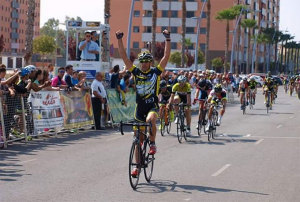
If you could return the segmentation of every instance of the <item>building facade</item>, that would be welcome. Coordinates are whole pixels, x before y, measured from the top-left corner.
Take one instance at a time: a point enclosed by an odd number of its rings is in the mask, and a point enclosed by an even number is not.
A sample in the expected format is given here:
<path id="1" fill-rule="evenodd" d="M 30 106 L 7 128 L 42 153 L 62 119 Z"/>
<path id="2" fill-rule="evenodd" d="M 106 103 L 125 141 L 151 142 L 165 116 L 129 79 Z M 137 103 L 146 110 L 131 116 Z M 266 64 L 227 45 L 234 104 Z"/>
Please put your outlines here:
<path id="1" fill-rule="evenodd" d="M 278 22 L 276 26 L 279 27 L 279 0 L 211 0 L 211 19 L 209 47 L 209 61 L 216 57 L 224 57 L 226 28 L 226 23 L 215 19 L 220 10 L 226 9 L 238 4 L 246 4 L 252 10 L 261 10 L 261 12 L 252 12 L 243 18 L 252 18 L 257 20 L 259 24 L 263 27 L 273 26 L 272 21 Z M 172 51 L 180 50 L 182 38 L 181 36 L 182 30 L 182 0 L 158 0 L 156 37 L 156 42 L 162 42 L 164 39 L 162 32 L 167 27 L 171 32 L 171 47 Z M 139 50 L 147 48 L 147 43 L 152 41 L 152 0 L 136 0 L 134 7 L 131 41 L 130 47 L 134 50 Z M 118 57 L 117 44 L 115 33 L 118 29 L 125 33 L 124 41 L 126 44 L 128 25 L 129 13 L 132 0 L 125 0 L 119 1 L 115 0 L 111 0 L 111 15 L 110 19 L 111 35 L 111 42 L 115 50 L 114 57 Z M 192 18 L 200 16 L 202 6 L 205 0 L 186 0 L 186 38 L 190 39 L 193 45 L 189 47 L 190 51 L 194 50 L 197 36 L 197 19 Z M 207 18 L 206 19 L 207 8 L 205 7 L 201 20 L 200 27 L 199 47 L 204 52 L 206 44 Z M 240 63 L 244 63 L 244 50 L 247 46 L 246 42 L 247 30 L 241 30 L 240 51 Z M 230 34 L 229 49 L 231 50 L 232 39 L 233 37 L 232 31 L 237 21 L 232 21 L 230 24 Z M 261 23 L 262 19 L 265 19 L 265 22 Z M 230 52 L 228 60 L 230 62 Z"/>
<path id="2" fill-rule="evenodd" d="M 25 53 L 26 33 L 27 16 L 28 4 L 28 0 L 1 0 L 0 5 L 0 36 L 3 35 L 5 45 L 3 50 L 0 55 L 0 63 L 4 64 L 9 68 L 17 68 L 22 66 L 23 62 L 23 57 Z M 40 0 L 36 0 L 35 16 L 34 29 L 34 36 L 38 36 L 40 29 Z"/>

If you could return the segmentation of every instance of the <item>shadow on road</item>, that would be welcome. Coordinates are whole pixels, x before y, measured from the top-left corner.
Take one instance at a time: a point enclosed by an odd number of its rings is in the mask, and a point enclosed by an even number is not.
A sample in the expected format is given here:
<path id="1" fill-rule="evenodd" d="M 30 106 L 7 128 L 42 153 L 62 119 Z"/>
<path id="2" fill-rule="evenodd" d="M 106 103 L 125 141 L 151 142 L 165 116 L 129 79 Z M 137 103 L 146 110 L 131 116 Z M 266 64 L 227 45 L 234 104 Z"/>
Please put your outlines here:
<path id="1" fill-rule="evenodd" d="M 153 193 L 174 192 L 180 192 L 190 194 L 194 191 L 196 191 L 208 193 L 229 192 L 233 192 L 249 194 L 262 195 L 268 196 L 269 194 L 251 191 L 247 191 L 231 189 L 220 188 L 203 186 L 197 185 L 183 185 L 176 183 L 178 182 L 167 180 L 154 180 L 150 182 L 152 183 L 141 183 L 139 187 L 138 187 L 136 191 L 138 192 L 145 193 Z"/>

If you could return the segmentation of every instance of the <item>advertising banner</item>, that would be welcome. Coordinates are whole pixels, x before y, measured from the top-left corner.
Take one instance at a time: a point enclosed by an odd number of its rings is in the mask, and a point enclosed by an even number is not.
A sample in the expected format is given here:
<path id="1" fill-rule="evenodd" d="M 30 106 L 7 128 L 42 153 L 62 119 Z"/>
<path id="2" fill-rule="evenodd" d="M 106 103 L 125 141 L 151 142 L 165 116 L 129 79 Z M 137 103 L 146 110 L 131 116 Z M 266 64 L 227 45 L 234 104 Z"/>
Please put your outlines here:
<path id="1" fill-rule="evenodd" d="M 125 94 L 126 98 L 125 98 L 127 105 L 127 106 L 121 104 L 121 102 L 119 94 L 115 89 L 109 89 L 107 90 L 108 100 L 108 104 L 110 111 L 111 114 L 113 118 L 114 123 L 118 123 L 121 121 L 125 122 L 134 119 L 134 114 L 136 103 L 135 101 L 136 97 L 135 93 L 132 88 L 130 91 Z"/>
<path id="2" fill-rule="evenodd" d="M 60 92 L 60 99 L 61 101 L 64 114 L 64 128 L 68 129 L 79 128 L 85 126 L 91 125 L 94 123 L 93 112 L 90 93 L 85 91 L 62 91 L 64 92 Z"/>
<path id="3" fill-rule="evenodd" d="M 33 115 L 34 127 L 39 130 L 39 129 L 52 128 L 62 127 L 63 125 L 63 120 L 64 120 L 62 108 L 61 108 L 59 92 L 57 91 L 41 91 L 37 92 L 31 92 L 32 111 Z"/>

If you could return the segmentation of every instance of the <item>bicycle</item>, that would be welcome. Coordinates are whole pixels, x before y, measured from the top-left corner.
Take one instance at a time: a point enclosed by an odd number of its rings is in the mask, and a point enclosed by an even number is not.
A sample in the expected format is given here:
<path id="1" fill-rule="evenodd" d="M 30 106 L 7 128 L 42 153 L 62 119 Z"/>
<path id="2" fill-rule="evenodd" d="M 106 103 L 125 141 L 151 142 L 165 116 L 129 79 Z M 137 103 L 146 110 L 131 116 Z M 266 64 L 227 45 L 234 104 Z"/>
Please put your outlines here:
<path id="1" fill-rule="evenodd" d="M 199 110 L 201 110 L 202 117 L 201 118 L 199 114 L 198 119 L 198 127 L 197 125 L 198 136 L 202 137 L 201 136 L 201 131 L 203 127 L 205 129 L 203 130 L 206 135 L 205 127 L 207 123 L 207 101 L 205 101 L 204 106 L 204 108 Z M 196 101 L 199 101 L 197 98 Z"/>
<path id="2" fill-rule="evenodd" d="M 176 118 L 179 121 L 176 123 L 177 127 L 177 134 L 178 142 L 181 143 L 183 138 L 187 141 L 186 133 L 186 129 L 185 120 L 186 120 L 185 115 L 185 108 L 187 105 L 188 104 L 181 103 L 179 104 L 175 104 L 175 106 L 179 106 L 179 110 L 177 115 Z"/>
<path id="3" fill-rule="evenodd" d="M 252 109 L 253 109 L 253 106 L 255 102 L 255 98 L 253 97 L 254 93 L 253 92 L 255 91 L 250 89 L 250 97 L 249 108 Z"/>
<path id="4" fill-rule="evenodd" d="M 131 123 L 122 123 L 121 121 L 120 126 L 120 130 L 122 135 L 124 135 L 123 128 L 123 126 L 132 126 L 137 128 L 137 131 L 135 136 L 134 137 L 130 151 L 129 162 L 129 179 L 131 187 L 135 190 L 138 184 L 139 178 L 141 171 L 141 169 L 144 169 L 144 173 L 146 181 L 149 183 L 152 177 L 154 164 L 154 159 L 155 161 L 154 155 L 150 155 L 149 153 L 150 147 L 150 142 L 149 137 L 147 134 L 147 128 L 149 127 L 151 134 L 151 123 L 141 123 L 137 122 Z M 138 176 L 133 176 L 132 177 L 131 172 L 133 168 L 137 168 L 138 172 Z M 144 132 L 142 129 L 140 128 L 144 128 Z"/>
<path id="5" fill-rule="evenodd" d="M 243 97 L 242 110 L 244 116 L 246 112 L 246 105 L 247 107 L 246 102 L 246 92 L 243 93 Z"/>
<path id="6" fill-rule="evenodd" d="M 266 105 L 267 113 L 267 115 L 272 108 L 271 95 L 271 93 L 272 93 L 269 89 L 267 92 L 268 93 L 267 98 Z"/>
<path id="7" fill-rule="evenodd" d="M 216 131 L 217 122 L 218 118 L 218 109 L 220 108 L 219 103 L 221 101 L 217 100 L 215 100 L 217 101 L 212 104 L 213 106 L 212 116 L 210 122 L 209 131 L 207 131 L 208 137 L 208 141 L 212 141 L 210 140 L 215 139 Z"/>
<path id="8" fill-rule="evenodd" d="M 160 127 L 161 135 L 164 136 L 166 131 L 167 131 L 168 134 L 170 134 L 171 127 L 171 123 L 170 112 L 166 105 L 166 103 L 161 103 L 164 105 L 161 105 L 162 110 L 162 114 L 163 116 L 164 117 L 160 118 Z"/>

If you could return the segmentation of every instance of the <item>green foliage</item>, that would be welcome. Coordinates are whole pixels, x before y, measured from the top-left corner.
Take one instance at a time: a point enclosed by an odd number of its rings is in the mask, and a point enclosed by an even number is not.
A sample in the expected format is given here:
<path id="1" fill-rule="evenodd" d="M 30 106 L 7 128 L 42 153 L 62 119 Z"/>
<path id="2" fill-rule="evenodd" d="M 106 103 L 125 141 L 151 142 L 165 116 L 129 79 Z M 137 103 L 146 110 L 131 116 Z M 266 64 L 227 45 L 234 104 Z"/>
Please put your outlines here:
<path id="1" fill-rule="evenodd" d="M 221 57 L 219 57 L 212 59 L 212 61 L 211 62 L 213 67 L 218 68 L 223 66 L 223 61 Z"/>
<path id="2" fill-rule="evenodd" d="M 33 42 L 33 51 L 34 53 L 38 53 L 42 55 L 48 55 L 54 53 L 56 46 L 55 41 L 53 37 L 43 35 L 43 36 L 36 37 Z"/>
<path id="3" fill-rule="evenodd" d="M 248 28 L 251 29 L 256 27 L 257 25 L 257 21 L 253 19 L 245 19 L 241 22 L 241 26 L 244 28 Z"/>
<path id="4" fill-rule="evenodd" d="M 171 53 L 170 57 L 169 62 L 176 65 L 176 66 L 180 66 L 181 64 L 181 52 L 176 51 L 176 52 Z M 187 58 L 185 55 L 185 62 L 187 62 Z"/>
<path id="5" fill-rule="evenodd" d="M 198 64 L 203 64 L 205 61 L 205 57 L 202 51 L 198 51 Z"/>
<path id="6" fill-rule="evenodd" d="M 238 16 L 240 12 L 238 10 L 231 8 L 227 9 L 225 9 L 218 12 L 216 18 L 216 19 L 221 21 L 225 20 L 230 21 L 228 20 L 233 20 Z"/>
<path id="7" fill-rule="evenodd" d="M 43 26 L 40 30 L 41 35 L 45 35 L 50 36 L 54 38 L 56 38 L 58 26 L 59 26 L 59 20 L 54 18 L 50 18 Z"/>

